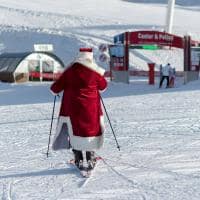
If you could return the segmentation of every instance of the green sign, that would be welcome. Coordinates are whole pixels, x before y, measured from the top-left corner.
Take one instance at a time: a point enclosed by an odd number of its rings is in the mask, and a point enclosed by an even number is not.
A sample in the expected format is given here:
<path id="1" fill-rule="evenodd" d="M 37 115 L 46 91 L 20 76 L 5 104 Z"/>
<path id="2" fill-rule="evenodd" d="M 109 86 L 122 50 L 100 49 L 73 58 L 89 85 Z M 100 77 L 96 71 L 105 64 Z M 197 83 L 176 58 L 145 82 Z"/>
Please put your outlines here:
<path id="1" fill-rule="evenodd" d="M 156 45 L 136 45 L 129 47 L 132 49 L 138 49 L 151 50 L 156 50 L 160 49 L 160 47 Z"/>

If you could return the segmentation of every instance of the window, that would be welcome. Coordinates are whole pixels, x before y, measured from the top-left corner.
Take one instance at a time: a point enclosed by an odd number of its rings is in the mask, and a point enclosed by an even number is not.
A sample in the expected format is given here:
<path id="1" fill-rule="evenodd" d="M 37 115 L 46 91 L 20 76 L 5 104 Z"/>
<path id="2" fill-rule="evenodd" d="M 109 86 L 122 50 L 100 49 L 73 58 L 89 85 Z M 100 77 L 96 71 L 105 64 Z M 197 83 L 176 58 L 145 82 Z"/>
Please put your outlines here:
<path id="1" fill-rule="evenodd" d="M 43 73 L 53 73 L 54 65 L 53 61 L 49 60 L 45 60 L 47 61 L 42 61 L 42 69 Z"/>

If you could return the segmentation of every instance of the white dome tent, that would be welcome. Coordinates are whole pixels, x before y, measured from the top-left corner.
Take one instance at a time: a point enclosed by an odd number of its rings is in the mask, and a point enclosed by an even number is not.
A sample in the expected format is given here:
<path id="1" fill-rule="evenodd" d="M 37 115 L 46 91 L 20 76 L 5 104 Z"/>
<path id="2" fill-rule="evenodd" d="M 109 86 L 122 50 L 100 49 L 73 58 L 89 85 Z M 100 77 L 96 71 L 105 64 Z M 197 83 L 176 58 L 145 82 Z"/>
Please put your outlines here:
<path id="1" fill-rule="evenodd" d="M 61 74 L 64 69 L 64 63 L 54 54 L 50 52 L 24 52 L 20 53 L 4 53 L 0 55 L 0 81 L 9 82 L 25 82 L 29 80 L 37 80 L 41 81 L 45 80 L 54 80 Z"/>

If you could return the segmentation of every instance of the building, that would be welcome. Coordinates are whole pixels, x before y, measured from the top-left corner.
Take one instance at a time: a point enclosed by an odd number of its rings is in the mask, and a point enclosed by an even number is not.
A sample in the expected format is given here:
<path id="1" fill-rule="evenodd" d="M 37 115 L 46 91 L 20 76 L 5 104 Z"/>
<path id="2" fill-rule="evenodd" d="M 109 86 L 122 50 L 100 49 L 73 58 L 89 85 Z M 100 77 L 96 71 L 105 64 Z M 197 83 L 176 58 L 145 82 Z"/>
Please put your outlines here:
<path id="1" fill-rule="evenodd" d="M 23 52 L 21 53 L 4 53 L 0 55 L 0 81 L 9 82 L 18 82 L 35 81 L 35 80 L 39 81 L 54 80 L 61 74 L 64 69 L 64 64 L 61 59 L 51 52 Z"/>

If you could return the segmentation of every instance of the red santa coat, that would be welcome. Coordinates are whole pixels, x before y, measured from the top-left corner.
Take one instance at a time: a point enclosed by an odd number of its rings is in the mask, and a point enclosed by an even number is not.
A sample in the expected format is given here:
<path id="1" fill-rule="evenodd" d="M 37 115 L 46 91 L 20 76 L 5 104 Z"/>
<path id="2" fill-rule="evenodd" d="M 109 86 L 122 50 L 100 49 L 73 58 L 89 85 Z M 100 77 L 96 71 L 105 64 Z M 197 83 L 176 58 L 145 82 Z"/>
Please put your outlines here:
<path id="1" fill-rule="evenodd" d="M 70 137 L 70 143 L 73 149 L 80 150 L 89 151 L 93 150 L 98 149 L 102 146 L 103 142 L 104 123 L 103 122 L 103 114 L 101 106 L 100 97 L 99 91 L 105 90 L 107 83 L 103 75 L 105 71 L 101 68 L 100 68 L 93 62 L 80 58 L 78 58 L 68 67 L 57 81 L 52 84 L 51 88 L 52 92 L 56 94 L 64 90 L 62 100 L 55 138 L 54 139 L 55 143 L 61 132 L 61 127 L 63 126 L 63 122 L 67 124 L 67 130 Z"/>

